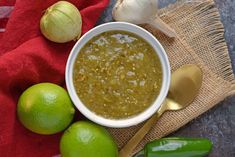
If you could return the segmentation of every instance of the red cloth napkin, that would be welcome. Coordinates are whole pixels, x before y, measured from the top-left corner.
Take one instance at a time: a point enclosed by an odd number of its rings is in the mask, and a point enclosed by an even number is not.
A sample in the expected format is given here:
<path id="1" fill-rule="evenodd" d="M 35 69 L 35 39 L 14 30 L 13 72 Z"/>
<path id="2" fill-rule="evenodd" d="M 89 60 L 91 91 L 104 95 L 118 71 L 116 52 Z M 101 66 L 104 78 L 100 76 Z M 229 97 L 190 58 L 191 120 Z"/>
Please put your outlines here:
<path id="1" fill-rule="evenodd" d="M 7 24 L 5 33 L 1 33 L 0 44 L 0 157 L 51 157 L 59 154 L 59 142 L 61 135 L 61 133 L 49 136 L 39 135 L 31 132 L 24 128 L 17 119 L 16 112 L 16 106 L 18 98 L 25 89 L 34 84 L 42 82 L 52 82 L 64 86 L 64 78 L 66 61 L 74 42 L 72 42 L 65 44 L 58 44 L 48 41 L 41 35 L 39 27 L 39 22 L 44 10 L 58 0 L 17 0 L 15 4 L 14 9 Z M 97 21 L 105 7 L 109 4 L 109 0 L 70 0 L 70 2 L 77 6 L 81 12 L 83 20 L 83 26 L 82 31 L 84 33 L 93 27 Z M 12 5 L 15 3 L 10 0 L 3 0 L 0 4 L 2 6 Z"/>

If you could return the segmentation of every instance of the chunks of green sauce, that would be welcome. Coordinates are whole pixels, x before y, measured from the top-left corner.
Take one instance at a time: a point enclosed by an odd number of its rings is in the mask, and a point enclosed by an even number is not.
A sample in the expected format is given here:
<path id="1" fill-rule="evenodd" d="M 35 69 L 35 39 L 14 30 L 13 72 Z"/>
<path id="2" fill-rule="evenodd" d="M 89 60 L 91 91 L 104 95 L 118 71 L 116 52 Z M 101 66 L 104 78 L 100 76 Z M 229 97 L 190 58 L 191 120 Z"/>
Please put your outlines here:
<path id="1" fill-rule="evenodd" d="M 131 33 L 123 31 L 109 31 L 94 37 L 81 49 L 77 57 L 74 66 L 73 81 L 78 96 L 83 103 L 93 112 L 106 118 L 113 119 L 124 119 L 139 114 L 148 108 L 155 100 L 159 94 L 162 83 L 162 69 L 160 61 L 155 51 L 150 44 L 140 37 Z"/>

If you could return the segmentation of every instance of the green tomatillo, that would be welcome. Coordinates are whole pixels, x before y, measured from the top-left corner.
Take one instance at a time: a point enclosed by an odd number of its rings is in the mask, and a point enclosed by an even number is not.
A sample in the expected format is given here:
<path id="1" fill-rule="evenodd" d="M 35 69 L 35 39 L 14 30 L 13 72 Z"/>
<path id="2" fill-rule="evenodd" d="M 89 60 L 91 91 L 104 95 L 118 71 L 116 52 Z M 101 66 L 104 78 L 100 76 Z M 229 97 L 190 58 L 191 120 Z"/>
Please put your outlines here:
<path id="1" fill-rule="evenodd" d="M 40 28 L 42 33 L 48 40 L 59 43 L 63 43 L 78 39 L 80 37 L 81 33 L 82 21 L 80 13 L 78 9 L 72 4 L 66 1 L 59 1 L 48 8 L 45 12 L 40 21 Z"/>

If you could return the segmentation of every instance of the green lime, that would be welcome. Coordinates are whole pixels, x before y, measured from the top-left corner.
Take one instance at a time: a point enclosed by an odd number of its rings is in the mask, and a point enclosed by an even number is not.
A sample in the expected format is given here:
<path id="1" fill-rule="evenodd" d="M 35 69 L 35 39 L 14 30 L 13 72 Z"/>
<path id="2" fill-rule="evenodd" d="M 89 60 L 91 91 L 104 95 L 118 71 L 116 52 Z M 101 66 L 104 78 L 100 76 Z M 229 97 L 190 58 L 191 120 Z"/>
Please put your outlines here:
<path id="1" fill-rule="evenodd" d="M 89 122 L 84 121 L 80 121 L 73 124 L 66 130 L 61 139 L 60 144 L 60 149 L 62 156 L 63 157 L 118 157 L 118 150 L 113 138 L 112 137 L 105 128 L 96 124 Z"/>
<path id="2" fill-rule="evenodd" d="M 61 131 L 68 127 L 72 120 L 75 112 L 73 105 L 69 96 L 65 89 L 55 84 L 49 83 L 41 83 L 32 86 L 25 90 L 20 97 L 18 103 L 17 107 L 17 111 L 18 117 L 21 123 L 27 128 L 33 132 L 40 134 L 53 134 Z"/>

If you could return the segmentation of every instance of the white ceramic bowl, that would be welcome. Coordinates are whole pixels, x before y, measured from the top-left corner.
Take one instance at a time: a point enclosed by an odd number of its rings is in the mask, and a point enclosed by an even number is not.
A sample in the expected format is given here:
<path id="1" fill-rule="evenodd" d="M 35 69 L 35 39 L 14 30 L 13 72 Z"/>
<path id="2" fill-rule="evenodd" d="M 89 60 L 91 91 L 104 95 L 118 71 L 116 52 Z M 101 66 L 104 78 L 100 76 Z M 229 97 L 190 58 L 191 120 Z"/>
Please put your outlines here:
<path id="1" fill-rule="evenodd" d="M 123 22 L 112 22 L 110 23 L 103 24 L 94 28 L 82 36 L 77 42 L 73 48 L 68 59 L 66 67 L 66 83 L 69 94 L 74 104 L 80 112 L 84 115 L 89 119 L 94 122 L 104 126 L 116 128 L 121 128 L 128 127 L 139 124 L 149 118 L 158 110 L 160 106 L 163 102 L 167 95 L 169 89 L 170 81 L 170 67 L 167 55 L 165 51 L 159 42 L 152 34 L 140 27 L 129 23 Z M 162 67 L 163 75 L 163 80 L 162 85 L 159 96 L 158 96 L 153 104 L 147 109 L 141 113 L 133 117 L 125 119 L 116 119 L 118 120 L 111 119 L 107 119 L 101 116 L 97 115 L 93 112 L 88 109 L 81 101 L 76 93 L 73 83 L 73 71 L 74 63 L 81 48 L 91 39 L 95 36 L 107 31 L 112 31 L 115 30 L 120 30 L 130 32 L 135 34 L 141 37 L 147 41 L 155 50 L 160 59 Z"/>

